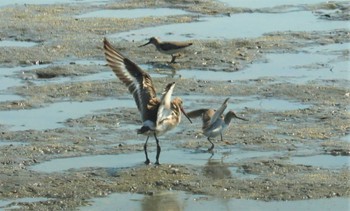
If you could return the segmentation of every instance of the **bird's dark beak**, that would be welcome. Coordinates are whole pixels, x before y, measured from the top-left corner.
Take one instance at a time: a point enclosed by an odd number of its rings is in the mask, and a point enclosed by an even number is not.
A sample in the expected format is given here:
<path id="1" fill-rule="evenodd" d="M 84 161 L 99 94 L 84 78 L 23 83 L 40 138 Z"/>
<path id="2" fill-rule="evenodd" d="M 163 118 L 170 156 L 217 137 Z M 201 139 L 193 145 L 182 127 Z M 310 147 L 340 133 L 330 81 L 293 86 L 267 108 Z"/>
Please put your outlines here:
<path id="1" fill-rule="evenodd" d="M 147 45 L 151 43 L 150 41 L 145 44 L 139 46 L 137 47 L 142 47 Z"/>
<path id="2" fill-rule="evenodd" d="M 249 120 L 241 117 L 237 117 L 239 116 L 235 115 L 235 118 L 245 121 L 247 121 Z"/>
<path id="3" fill-rule="evenodd" d="M 187 114 L 182 107 L 180 108 L 182 112 L 190 122 L 191 124 L 192 122 L 190 118 Z"/>

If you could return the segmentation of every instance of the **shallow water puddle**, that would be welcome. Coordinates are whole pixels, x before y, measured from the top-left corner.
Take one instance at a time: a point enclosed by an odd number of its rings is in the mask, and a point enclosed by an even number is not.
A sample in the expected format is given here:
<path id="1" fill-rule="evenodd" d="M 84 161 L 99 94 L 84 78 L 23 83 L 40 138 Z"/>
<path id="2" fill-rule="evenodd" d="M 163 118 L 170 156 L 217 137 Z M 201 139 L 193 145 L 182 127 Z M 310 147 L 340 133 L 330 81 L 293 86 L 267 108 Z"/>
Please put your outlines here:
<path id="1" fill-rule="evenodd" d="M 291 82 L 298 83 L 303 83 L 314 80 L 336 80 L 349 79 L 350 70 L 349 69 L 350 61 L 339 61 L 338 56 L 339 52 L 343 51 L 350 47 L 349 43 L 343 44 L 336 44 L 324 46 L 308 48 L 304 48 L 302 52 L 296 53 L 274 53 L 266 54 L 266 62 L 262 63 L 254 63 L 242 71 L 228 72 L 205 71 L 201 70 L 180 70 L 175 73 L 185 78 L 191 78 L 201 80 L 215 80 L 219 81 L 242 80 L 250 80 L 268 77 L 269 78 L 277 78 Z M 326 50 L 330 54 L 324 55 Z"/>
<path id="2" fill-rule="evenodd" d="M 87 75 L 81 76 L 58 77 L 50 78 L 46 78 L 34 79 L 30 81 L 34 83 L 34 84 L 39 85 L 57 84 L 64 83 L 84 82 L 93 81 L 98 81 L 107 80 L 116 79 L 116 77 L 112 71 L 103 71 L 101 72 L 95 73 Z"/>
<path id="3" fill-rule="evenodd" d="M 243 0 L 245 1 L 239 0 L 218 0 L 221 2 L 225 3 L 230 6 L 232 7 L 251 8 L 260 8 L 273 7 L 287 5 L 304 5 L 324 3 L 326 2 L 323 0 L 285 0 L 281 1 L 277 0 L 266 0 L 262 1 L 260 0 Z M 345 0 L 338 0 L 341 1 L 347 1 Z"/>
<path id="4" fill-rule="evenodd" d="M 188 70 L 182 69 L 184 70 L 180 70 L 176 71 L 176 74 L 180 76 L 182 78 L 195 79 L 199 80 L 222 81 L 227 81 L 236 79 L 234 76 L 234 72 L 226 72 L 198 70 Z"/>
<path id="5" fill-rule="evenodd" d="M 321 46 L 303 48 L 302 52 L 294 53 L 275 53 L 267 54 L 267 63 L 256 63 L 250 66 L 245 70 L 236 74 L 238 79 L 249 79 L 247 78 L 241 78 L 240 75 L 253 75 L 258 77 L 281 77 L 293 82 L 303 83 L 307 81 L 325 79 L 329 80 L 340 79 L 347 79 L 350 72 L 349 68 L 350 62 L 348 61 L 338 61 L 338 54 L 342 54 L 341 52 L 347 51 L 350 47 L 350 43 L 340 43 L 338 44 L 333 44 Z"/>
<path id="6" fill-rule="evenodd" d="M 58 83 L 77 82 L 96 81 L 109 80 L 113 79 L 118 80 L 114 73 L 110 70 L 106 68 L 106 71 L 102 71 L 95 73 L 90 74 L 81 76 L 59 77 L 49 78 L 40 78 L 38 79 L 34 78 L 30 81 L 37 85 L 57 84 Z M 70 62 L 73 66 L 73 64 L 86 65 L 105 65 L 106 63 L 105 61 L 97 60 L 76 60 L 78 61 Z M 142 69 L 148 71 L 151 67 L 152 69 L 151 65 L 139 65 Z"/>
<path id="7" fill-rule="evenodd" d="M 21 206 L 16 204 L 19 203 L 31 203 L 43 201 L 47 201 L 51 199 L 47 198 L 31 198 L 27 197 L 29 198 L 18 198 L 11 200 L 12 199 L 6 200 L 0 200 L 0 209 L 4 208 L 6 210 L 17 210 L 21 209 Z M 10 204 L 14 204 L 10 206 L 9 206 Z"/>
<path id="8" fill-rule="evenodd" d="M 19 70 L 15 68 L 6 68 L 0 67 L 0 102 L 10 101 L 15 100 L 19 100 L 23 99 L 23 97 L 16 95 L 9 94 L 4 91 L 10 87 L 17 86 L 18 86 L 21 84 L 22 80 L 19 78 L 14 76 L 14 74 Z"/>
<path id="9" fill-rule="evenodd" d="M 106 60 L 90 59 L 79 59 L 75 60 L 65 60 L 57 63 L 60 64 L 66 64 L 68 62 L 70 64 L 87 65 L 105 65 L 107 64 Z"/>
<path id="10" fill-rule="evenodd" d="M 21 96 L 13 94 L 10 94 L 6 93 L 6 89 L 13 87 L 22 85 L 25 80 L 22 79 L 29 79 L 27 78 L 26 78 L 22 75 L 20 75 L 20 72 L 24 73 L 25 71 L 29 71 L 35 69 L 45 68 L 49 66 L 48 64 L 43 64 L 45 65 L 33 65 L 27 66 L 7 67 L 0 67 L 0 102 L 11 101 L 17 100 L 21 100 L 25 99 Z"/>
<path id="11" fill-rule="evenodd" d="M 234 14 L 229 17 L 206 17 L 197 22 L 165 25 L 145 28 L 119 33 L 112 35 L 113 38 L 139 41 L 147 39 L 153 36 L 159 37 L 168 40 L 186 40 L 191 38 L 200 39 L 221 39 L 244 38 L 249 38 L 258 37 L 266 33 L 281 31 L 322 31 L 347 28 L 347 21 L 330 21 L 318 19 L 311 11 L 298 11 L 297 12 L 279 13 L 246 13 Z"/>
<path id="12" fill-rule="evenodd" d="M 294 67 L 300 67 L 312 64 L 323 63 L 330 60 L 332 58 L 329 56 L 316 54 L 300 53 L 284 53 L 280 54 L 267 54 L 267 63 L 256 63 L 252 65 L 245 70 L 241 74 L 242 78 L 237 73 L 237 78 L 241 79 L 250 79 L 248 78 L 244 78 L 244 76 L 254 75 L 255 79 L 263 77 L 280 77 L 290 79 L 304 80 L 304 81 L 315 79 L 322 76 L 325 78 L 336 75 L 328 70 L 331 68 L 329 67 L 327 71 L 317 70 L 312 70 L 306 71 L 301 68 L 298 69 Z M 344 73 L 337 76 L 340 78 L 344 77 Z"/>
<path id="13" fill-rule="evenodd" d="M 1 40 L 0 43 L 0 47 L 32 47 L 36 45 L 38 44 L 34 42 L 18 41 L 13 41 L 5 40 Z"/>
<path id="14" fill-rule="evenodd" d="M 62 122 L 70 118 L 74 119 L 94 112 L 95 111 L 109 108 L 122 107 L 135 107 L 133 99 L 119 99 L 111 99 L 96 101 L 74 102 L 65 102 L 55 103 L 41 108 L 22 110 L 0 111 L 1 120 L 3 124 L 10 125 L 10 130 L 26 130 L 31 129 L 38 130 L 58 128 L 63 126 Z"/>
<path id="15" fill-rule="evenodd" d="M 258 210 L 262 211 L 264 210 L 275 211 L 285 210 L 283 211 L 308 210 L 346 210 L 349 204 L 347 198 L 335 198 L 319 199 L 290 201 L 273 201 L 267 202 L 255 200 L 239 199 L 227 199 L 211 196 L 194 194 L 178 191 L 171 191 L 167 192 L 159 193 L 151 196 L 147 195 L 127 193 L 115 193 L 103 198 L 95 198 L 90 206 L 80 208 L 81 211 L 104 210 L 132 210 L 136 211 L 140 210 L 153 210 L 157 211 L 164 210 L 182 210 L 186 211 L 197 210 L 245 210 L 249 211 Z"/>
<path id="16" fill-rule="evenodd" d="M 304 50 L 305 51 L 310 53 L 325 54 L 331 54 L 335 53 L 336 54 L 341 54 L 339 55 L 343 54 L 338 52 L 345 51 L 349 51 L 350 45 L 350 43 L 333 43 L 335 44 L 320 45 L 303 48 Z"/>
<path id="17" fill-rule="evenodd" d="M 0 147 L 4 147 L 15 146 L 22 146 L 27 145 L 27 143 L 21 142 L 14 142 L 4 141 L 0 140 Z"/>
<path id="18" fill-rule="evenodd" d="M 130 9 L 108 10 L 99 10 L 76 16 L 78 18 L 131 18 L 154 17 L 169 16 L 180 15 L 184 15 L 191 14 L 183 10 L 167 8 L 144 8 L 140 9 Z"/>
<path id="19" fill-rule="evenodd" d="M 20 86 L 23 81 L 21 77 L 18 76 L 19 72 L 23 72 L 41 68 L 45 68 L 49 66 L 45 64 L 46 65 L 32 65 L 28 66 L 8 67 L 0 67 L 0 90 L 4 90 L 10 87 L 16 86 Z"/>
<path id="20" fill-rule="evenodd" d="M 78 78 L 78 81 L 86 81 L 101 80 L 108 79 L 106 80 L 113 79 L 118 80 L 116 75 L 110 70 L 108 68 L 108 71 L 104 72 L 100 72 L 98 73 L 85 76 Z M 139 67 L 143 70 L 148 72 L 152 71 L 153 67 L 152 65 L 144 64 L 138 64 Z M 152 74 L 152 77 L 156 76 L 160 77 L 161 76 Z M 106 64 L 106 62 L 102 63 L 105 64 Z M 163 75 L 162 76 L 163 78 Z"/>
<path id="21" fill-rule="evenodd" d="M 0 102 L 11 101 L 23 100 L 25 99 L 21 96 L 17 95 L 4 94 L 1 94 L 1 92 L 0 93 Z M 0 89 L 1 90 L 1 87 Z"/>
<path id="22" fill-rule="evenodd" d="M 131 154 L 109 155 L 98 155 L 78 157 L 68 158 L 56 159 L 41 163 L 37 165 L 32 166 L 32 170 L 37 171 L 49 173 L 56 172 L 65 171 L 70 169 L 85 168 L 91 167 L 114 168 L 124 168 L 138 165 L 142 165 L 145 158 L 143 153 L 133 153 Z"/>
<path id="23" fill-rule="evenodd" d="M 343 137 L 339 139 L 342 141 L 349 142 L 350 144 L 350 134 L 349 134 Z"/>
<path id="24" fill-rule="evenodd" d="M 298 102 L 294 102 L 286 100 L 272 98 L 268 98 L 260 99 L 255 96 L 243 96 L 245 97 L 232 96 L 229 101 L 227 111 L 231 109 L 237 111 L 241 110 L 245 108 L 251 108 L 272 111 L 278 111 L 276 112 L 291 110 L 304 109 L 309 107 L 309 104 L 305 104 Z M 219 99 L 215 96 L 194 96 L 184 95 L 180 97 L 186 102 L 184 107 L 191 107 L 191 109 L 208 108 L 212 108 L 216 109 L 219 108 L 226 98 Z"/>
<path id="25" fill-rule="evenodd" d="M 19 86 L 21 83 L 22 82 L 21 79 L 17 78 L 13 78 L 6 76 L 0 76 L 0 90 L 4 90 L 10 87 L 17 86 Z"/>
<path id="26" fill-rule="evenodd" d="M 294 156 L 290 158 L 290 162 L 294 164 L 297 164 L 308 165 L 316 167 L 333 169 L 336 168 L 342 168 L 346 167 L 349 168 L 350 166 L 350 157 L 348 156 L 337 156 L 327 155 L 321 154 L 321 155 L 301 156 Z"/>
<path id="27" fill-rule="evenodd" d="M 19 69 L 12 68 L 8 68 L 0 67 L 0 90 L 2 90 L 8 88 L 8 87 L 17 85 L 21 82 L 13 83 L 15 82 L 6 82 L 9 80 L 15 80 L 19 81 L 19 79 L 14 76 L 19 70 Z"/>
<path id="28" fill-rule="evenodd" d="M 5 0 L 1 0 L 3 1 L 0 1 L 0 7 L 18 4 L 20 5 L 29 4 L 41 5 L 54 4 L 69 4 L 67 3 L 74 4 L 97 4 L 101 4 L 109 2 L 111 0 L 13 0 L 9 1 Z"/>
<path id="29" fill-rule="evenodd" d="M 10 76 L 15 74 L 19 72 L 23 72 L 38 69 L 45 68 L 49 67 L 49 64 L 44 64 L 40 65 L 32 65 L 24 66 L 6 67 L 0 67 L 0 76 Z"/>
<path id="30" fill-rule="evenodd" d="M 137 153 L 111 155 L 98 155 L 78 157 L 55 159 L 32 166 L 32 170 L 49 173 L 69 170 L 70 169 L 93 167 L 114 168 L 125 168 L 140 165 L 144 165 L 143 162 L 145 158 L 144 152 L 139 152 Z M 187 164 L 201 166 L 209 166 L 218 159 L 225 163 L 229 163 L 247 159 L 251 159 L 259 157 L 268 157 L 278 155 L 274 152 L 243 151 L 238 149 L 230 150 L 229 154 L 222 157 L 221 153 L 217 153 L 212 158 L 211 154 L 201 151 L 198 152 L 186 150 L 171 150 L 169 151 L 163 150 L 160 159 L 160 163 L 166 163 Z M 149 152 L 150 159 L 154 162 L 154 158 L 155 152 Z M 145 140 L 140 140 L 141 144 Z"/>
<path id="31" fill-rule="evenodd" d="M 309 105 L 304 104 L 297 102 L 291 102 L 286 100 L 276 99 L 261 99 L 259 100 L 255 100 L 241 103 L 233 104 L 232 103 L 227 107 L 230 109 L 234 109 L 246 107 L 249 108 L 255 108 L 265 110 L 273 111 L 277 112 L 284 111 L 302 109 L 304 109 L 309 107 Z"/>

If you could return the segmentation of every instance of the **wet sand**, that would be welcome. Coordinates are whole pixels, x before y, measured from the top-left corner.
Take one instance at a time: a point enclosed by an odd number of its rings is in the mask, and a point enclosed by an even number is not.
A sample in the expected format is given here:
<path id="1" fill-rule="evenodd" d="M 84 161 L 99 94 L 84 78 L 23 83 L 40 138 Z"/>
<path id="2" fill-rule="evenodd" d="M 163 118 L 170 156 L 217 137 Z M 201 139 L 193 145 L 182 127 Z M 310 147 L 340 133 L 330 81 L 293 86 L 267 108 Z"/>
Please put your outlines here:
<path id="1" fill-rule="evenodd" d="M 7 78 L 20 81 L 0 92 L 4 96 L 19 96 L 20 100 L 0 100 L 0 201 L 9 201 L 19 198 L 43 198 L 47 200 L 6 203 L 0 204 L 0 208 L 9 208 L 18 204 L 21 209 L 46 210 L 76 209 L 90 205 L 93 198 L 107 196 L 113 193 L 136 193 L 155 196 L 165 191 L 184 191 L 191 194 L 200 194 L 228 199 L 249 199 L 265 201 L 306 200 L 338 197 L 349 198 L 349 162 L 340 163 L 350 155 L 349 130 L 349 113 L 350 93 L 349 78 L 323 79 L 314 79 L 304 82 L 293 82 L 294 78 L 282 77 L 284 73 L 249 79 L 223 78 L 219 81 L 207 79 L 204 75 L 216 71 L 217 75 L 230 73 L 239 74 L 254 65 L 263 65 L 270 62 L 266 60 L 268 55 L 277 53 L 296 54 L 305 52 L 305 48 L 315 48 L 337 44 L 343 46 L 349 46 L 350 38 L 348 29 L 317 31 L 301 31 L 273 32 L 254 38 L 216 39 L 199 39 L 189 37 L 194 43 L 175 64 L 168 64 L 170 56 L 160 54 L 152 47 L 138 48 L 145 40 L 126 41 L 110 38 L 112 34 L 146 27 L 197 21 L 201 15 L 216 16 L 226 16 L 244 12 L 276 12 L 279 8 L 256 10 L 229 7 L 215 1 L 201 1 L 195 5 L 187 1 L 176 1 L 177 6 L 161 1 L 156 5 L 149 2 L 141 5 L 135 1 L 102 5 L 15 5 L 0 8 L 2 16 L 0 38 L 6 40 L 36 42 L 34 47 L 0 47 L 0 63 L 3 68 L 16 68 L 20 70 Z M 138 112 L 128 91 L 105 64 L 102 48 L 103 37 L 109 38 L 115 47 L 149 72 L 159 93 L 167 82 L 177 82 L 173 96 L 182 96 L 187 111 L 203 106 L 218 107 L 226 97 L 230 97 L 230 108 L 250 121 L 235 121 L 225 133 L 223 142 L 215 140 L 215 153 L 213 157 L 205 151 L 210 145 L 200 132 L 201 120 L 195 120 L 192 126 L 185 118 L 176 130 L 160 137 L 162 149 L 159 166 L 143 165 L 143 145 L 145 137 L 137 135 L 135 131 L 141 123 Z M 190 13 L 182 16 L 133 18 L 76 18 L 77 15 L 100 9 L 111 9 L 136 8 L 141 7 L 180 8 Z M 335 21 L 349 20 L 349 4 L 340 2 L 306 5 L 301 10 L 323 12 L 313 14 L 322 20 Z M 112 161 L 105 158 L 107 166 L 86 166 L 64 167 L 75 158 L 88 157 L 97 155 L 116 156 Z M 302 68 L 322 74 L 326 71 L 340 71 L 325 62 L 297 66 L 286 71 L 295 71 Z M 326 56 L 336 54 L 337 62 L 349 62 L 349 48 L 344 47 L 335 51 L 324 51 Z M 60 122 L 50 119 L 50 113 L 56 111 L 64 117 Z M 204 79 L 186 76 L 192 70 L 201 71 Z M 150 157 L 154 163 L 155 143 L 151 139 L 149 143 Z M 75 115 L 89 103 L 88 114 Z M 65 103 L 57 110 L 43 110 L 59 103 Z M 16 122 L 16 115 L 20 118 L 28 116 L 28 123 Z M 62 169 L 50 171 L 50 166 L 63 165 Z M 67 158 L 44 167 L 46 162 Z M 64 110 L 74 105 L 75 111 Z M 94 75 L 104 73 L 100 80 Z M 33 69 L 24 70 L 29 66 L 36 64 Z M 101 107 L 96 105 L 94 101 L 101 101 Z M 131 162 L 130 166 L 123 166 L 124 162 Z M 309 163 L 315 155 L 316 161 Z M 327 166 L 327 161 L 335 161 Z"/>

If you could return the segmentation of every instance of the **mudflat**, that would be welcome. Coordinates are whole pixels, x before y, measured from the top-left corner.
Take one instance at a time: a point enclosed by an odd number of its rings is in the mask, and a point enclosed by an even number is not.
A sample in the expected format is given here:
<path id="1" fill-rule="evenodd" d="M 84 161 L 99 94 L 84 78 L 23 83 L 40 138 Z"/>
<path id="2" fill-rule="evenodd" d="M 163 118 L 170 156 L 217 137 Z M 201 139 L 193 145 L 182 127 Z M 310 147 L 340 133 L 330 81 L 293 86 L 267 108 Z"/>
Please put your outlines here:
<path id="1" fill-rule="evenodd" d="M 346 26 L 350 5 L 346 2 L 335 2 L 305 5 L 291 8 L 286 6 L 260 9 L 236 8 L 216 1 L 171 1 L 144 2 L 126 1 L 122 2 L 99 4 L 87 4 L 9 5 L 0 8 L 0 43 L 8 41 L 19 42 L 18 46 L 0 46 L 0 74 L 3 78 L 0 93 L 0 208 L 43 210 L 82 209 L 92 203 L 92 199 L 107 196 L 113 193 L 138 193 L 152 196 L 167 191 L 182 191 L 228 199 L 249 199 L 267 201 L 304 200 L 339 197 L 349 198 L 350 115 L 349 56 L 350 31 Z M 102 41 L 104 37 L 108 38 L 118 50 L 150 73 L 159 94 L 168 82 L 176 81 L 174 96 L 180 96 L 184 101 L 184 108 L 188 111 L 204 107 L 219 108 L 224 99 L 230 97 L 229 108 L 250 121 L 234 120 L 224 135 L 224 142 L 217 138 L 213 156 L 205 150 L 211 145 L 200 132 L 201 121 L 196 119 L 192 125 L 184 118 L 176 130 L 159 137 L 162 147 L 160 166 L 144 165 L 143 143 L 146 137 L 135 134 L 141 123 L 136 106 L 126 87 L 114 76 L 104 59 Z M 137 48 L 146 41 L 114 38 L 115 34 L 149 27 L 200 22 L 202 17 L 211 18 L 234 17 L 238 14 L 275 14 L 277 18 L 291 10 L 306 11 L 325 23 L 343 22 L 345 27 L 329 30 L 307 31 L 275 31 L 256 37 L 198 39 L 192 34 L 182 36 L 193 43 L 174 64 L 169 64 L 170 56 L 159 53 L 152 47 Z M 105 17 L 79 17 L 79 15 L 98 10 L 128 10 L 136 8 L 154 9 L 159 8 L 180 9 L 187 12 L 179 15 L 151 16 L 147 15 L 135 18 Z M 151 162 L 155 160 L 155 143 L 150 137 L 149 146 Z M 43 199 L 17 202 L 17 198 L 36 198 Z M 31 46 L 21 46 L 21 43 L 35 43 Z"/>

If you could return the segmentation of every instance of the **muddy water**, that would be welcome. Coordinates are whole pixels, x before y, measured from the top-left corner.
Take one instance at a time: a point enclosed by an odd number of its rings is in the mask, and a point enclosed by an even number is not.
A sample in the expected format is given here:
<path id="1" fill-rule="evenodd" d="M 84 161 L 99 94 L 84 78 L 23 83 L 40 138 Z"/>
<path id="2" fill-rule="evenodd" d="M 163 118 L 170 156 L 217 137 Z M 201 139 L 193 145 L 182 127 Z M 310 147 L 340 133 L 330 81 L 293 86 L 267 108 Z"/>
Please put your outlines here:
<path id="1" fill-rule="evenodd" d="M 157 0 L 157 5 L 132 1 L 57 1 L 21 1 L 1 2 L 0 69 L 0 209 L 59 210 L 111 210 L 115 209 L 142 210 L 184 210 L 205 209 L 290 210 L 294 209 L 345 210 L 349 208 L 350 173 L 349 110 L 350 97 L 349 74 L 349 49 L 350 39 L 348 27 L 350 4 L 346 1 L 329 2 L 317 1 L 216 1 L 200 1 L 194 4 L 183 1 L 172 3 Z M 223 141 L 215 140 L 214 154 L 206 152 L 210 144 L 201 133 L 201 119 L 193 119 L 193 125 L 184 119 L 176 129 L 160 137 L 162 152 L 160 158 L 161 166 L 144 166 L 143 144 L 146 137 L 137 135 L 135 131 L 140 125 L 140 118 L 134 102 L 124 85 L 119 82 L 106 65 L 101 47 L 103 37 L 108 37 L 117 48 L 151 74 L 159 94 L 166 83 L 176 81 L 174 95 L 182 97 L 186 111 L 202 108 L 218 108 L 225 98 L 230 97 L 229 108 L 250 121 L 234 120 L 223 136 Z M 175 64 L 168 64 L 169 56 L 160 54 L 152 47 L 136 48 L 151 36 L 159 36 L 165 40 L 192 40 L 194 45 L 187 49 Z M 149 157 L 154 163 L 156 147 L 154 140 L 149 140 Z"/>
<path id="2" fill-rule="evenodd" d="M 282 2 L 274 0 L 258 1 L 260 0 L 248 0 L 244 1 L 236 0 L 219 0 L 231 6 L 237 7 L 254 8 L 266 8 L 286 6 L 295 6 L 304 5 L 312 4 L 310 5 L 324 3 L 324 1 L 320 0 L 311 0 L 306 2 L 305 0 L 287 0 Z M 345 2 L 345 0 L 340 1 Z"/>
<path id="3" fill-rule="evenodd" d="M 138 40 L 152 36 L 157 36 L 166 37 L 166 39 L 176 40 L 195 39 L 221 39 L 244 38 L 252 38 L 260 36 L 264 34 L 279 31 L 309 31 L 332 30 L 347 27 L 347 21 L 326 22 L 328 21 L 320 19 L 309 11 L 293 11 L 295 12 L 277 13 L 244 13 L 227 16 L 205 17 L 199 19 L 199 21 L 191 23 L 183 23 L 138 29 L 123 33 L 119 33 L 111 37 L 119 39 Z M 242 25 L 244 22 L 244 28 Z"/>
<path id="4" fill-rule="evenodd" d="M 183 192 L 166 192 L 153 196 L 146 196 L 138 194 L 112 194 L 106 198 L 97 199 L 96 202 L 89 207 L 80 210 L 111 210 L 123 203 L 122 208 L 130 210 L 165 210 L 169 209 L 176 210 L 248 210 L 261 210 L 262 207 L 267 210 L 316 210 L 337 209 L 341 210 L 347 206 L 348 201 L 344 198 L 337 198 L 299 201 L 277 202 L 266 202 L 251 200 L 241 200 L 231 199 L 233 200 L 220 199 L 204 195 L 199 195 L 187 194 Z"/>

